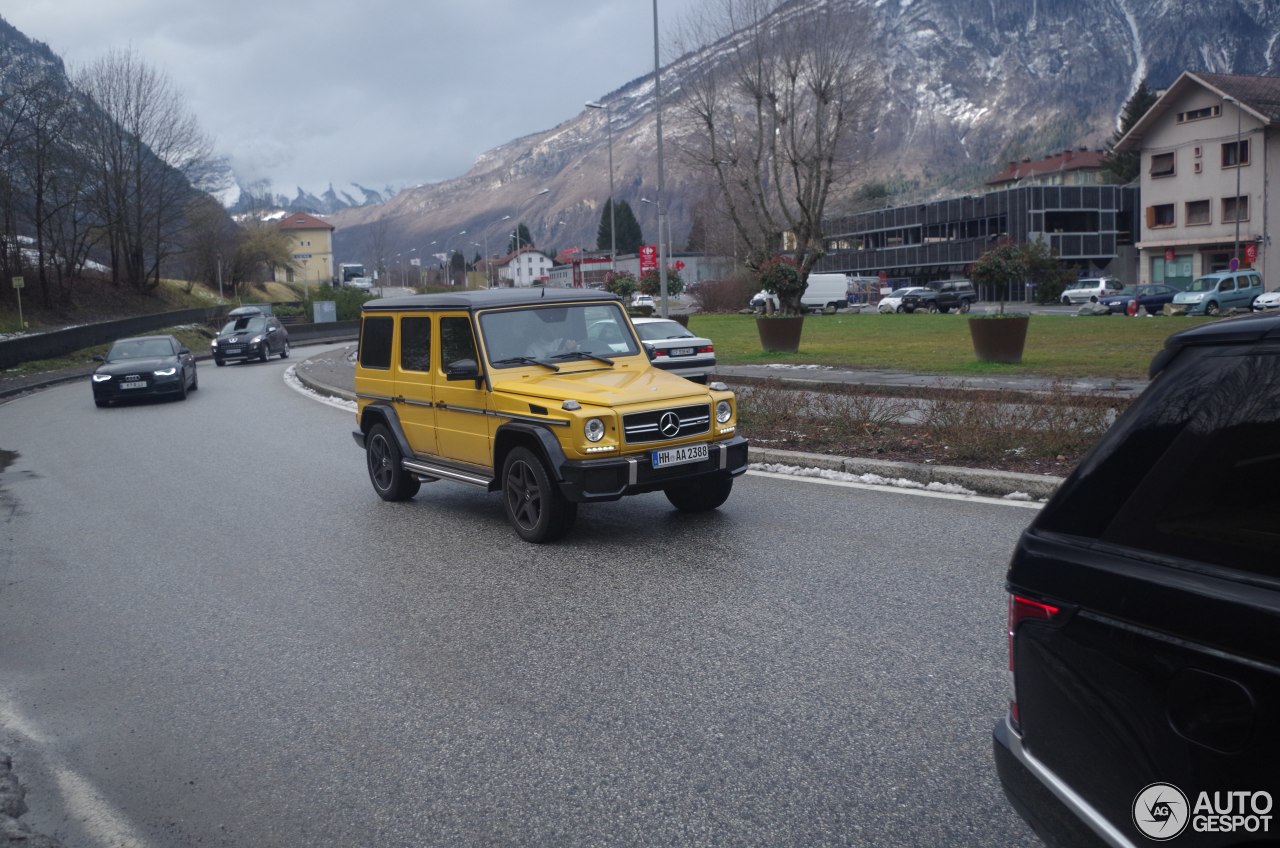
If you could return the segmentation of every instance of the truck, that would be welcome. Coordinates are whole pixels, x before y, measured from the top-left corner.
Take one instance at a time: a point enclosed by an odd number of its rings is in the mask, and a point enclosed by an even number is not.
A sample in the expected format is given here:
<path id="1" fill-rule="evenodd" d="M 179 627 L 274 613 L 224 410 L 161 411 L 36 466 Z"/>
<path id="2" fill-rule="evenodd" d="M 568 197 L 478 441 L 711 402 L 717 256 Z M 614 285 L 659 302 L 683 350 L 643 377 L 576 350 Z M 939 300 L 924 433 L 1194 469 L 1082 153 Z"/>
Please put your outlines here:
<path id="1" fill-rule="evenodd" d="M 338 267 L 338 275 L 336 281 L 339 286 L 343 286 L 352 285 L 353 280 L 366 277 L 364 266 L 360 263 L 341 263 Z"/>
<path id="2" fill-rule="evenodd" d="M 809 275 L 806 289 L 801 299 L 802 305 L 809 310 L 818 310 L 826 314 L 833 314 L 837 309 L 849 306 L 850 279 L 844 274 L 821 273 Z M 777 296 L 763 289 L 751 299 L 750 306 L 754 312 L 776 311 L 780 305 Z"/>

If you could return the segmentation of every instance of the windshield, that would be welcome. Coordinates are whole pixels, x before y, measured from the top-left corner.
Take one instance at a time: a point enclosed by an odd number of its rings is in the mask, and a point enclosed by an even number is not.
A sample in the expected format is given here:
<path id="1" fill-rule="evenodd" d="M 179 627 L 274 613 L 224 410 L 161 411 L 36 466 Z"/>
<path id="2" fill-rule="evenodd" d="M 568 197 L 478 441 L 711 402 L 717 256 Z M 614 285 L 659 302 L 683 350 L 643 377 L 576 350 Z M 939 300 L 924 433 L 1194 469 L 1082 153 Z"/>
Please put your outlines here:
<path id="1" fill-rule="evenodd" d="M 1206 292 L 1215 290 L 1220 278 L 1212 277 L 1199 277 L 1185 290 L 1189 292 Z"/>
<path id="2" fill-rule="evenodd" d="M 900 288 L 892 291 L 887 297 L 901 298 L 911 292 L 917 290 L 914 288 Z"/>
<path id="3" fill-rule="evenodd" d="M 483 313 L 480 318 L 481 331 L 490 364 L 496 368 L 520 367 L 536 360 L 548 359 L 568 353 L 580 353 L 600 357 L 612 357 L 638 354 L 639 350 L 629 329 L 629 322 L 619 303 L 602 303 L 542 306 Z"/>
<path id="4" fill-rule="evenodd" d="M 259 314 L 252 316 L 241 316 L 230 321 L 219 331 L 223 334 L 228 334 L 238 332 L 261 332 L 265 327 L 265 318 Z"/>
<path id="5" fill-rule="evenodd" d="M 643 341 L 653 341 L 676 338 L 690 338 L 695 337 L 693 333 L 677 322 L 668 320 L 639 322 L 634 324 L 637 333 Z"/>
<path id="6" fill-rule="evenodd" d="M 174 356 L 174 351 L 172 345 L 168 339 L 138 339 L 124 340 L 114 343 L 105 358 L 110 362 L 134 359 L 151 359 Z"/>

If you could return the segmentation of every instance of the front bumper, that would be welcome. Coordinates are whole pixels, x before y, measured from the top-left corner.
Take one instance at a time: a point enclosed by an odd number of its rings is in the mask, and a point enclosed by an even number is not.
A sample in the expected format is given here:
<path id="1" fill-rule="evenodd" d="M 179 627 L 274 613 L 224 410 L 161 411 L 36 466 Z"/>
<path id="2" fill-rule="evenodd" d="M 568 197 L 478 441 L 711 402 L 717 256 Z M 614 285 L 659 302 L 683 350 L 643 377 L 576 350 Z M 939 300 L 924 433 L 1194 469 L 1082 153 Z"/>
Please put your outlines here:
<path id="1" fill-rule="evenodd" d="M 565 497 L 572 502 L 610 501 L 629 495 L 660 490 L 674 484 L 692 482 L 702 478 L 739 476 L 746 471 L 748 462 L 748 444 L 746 438 L 735 436 L 729 439 L 709 443 L 708 459 L 699 462 L 659 469 L 653 469 L 649 453 L 595 460 L 567 460 L 560 467 L 560 488 Z"/>
<path id="2" fill-rule="evenodd" d="M 212 348 L 212 355 L 214 359 L 223 361 L 255 359 L 260 358 L 262 350 L 267 347 L 266 341 L 255 344 L 247 343 Z"/>
<path id="3" fill-rule="evenodd" d="M 184 377 L 182 370 L 171 376 L 162 376 L 146 375 L 140 382 L 146 382 L 145 386 L 129 389 L 120 389 L 121 380 L 117 379 L 101 382 L 92 382 L 92 390 L 95 401 L 111 402 L 136 398 L 144 398 L 181 393 Z"/>

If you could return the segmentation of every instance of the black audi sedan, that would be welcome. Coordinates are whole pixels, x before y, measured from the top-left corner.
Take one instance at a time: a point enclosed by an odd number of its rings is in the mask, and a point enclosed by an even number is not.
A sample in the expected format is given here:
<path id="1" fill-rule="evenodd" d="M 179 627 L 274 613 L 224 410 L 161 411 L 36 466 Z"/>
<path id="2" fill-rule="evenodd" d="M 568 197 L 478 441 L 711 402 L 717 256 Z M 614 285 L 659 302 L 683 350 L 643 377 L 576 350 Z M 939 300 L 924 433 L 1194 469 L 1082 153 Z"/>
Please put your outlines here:
<path id="1" fill-rule="evenodd" d="M 188 391 L 195 391 L 198 387 L 197 363 L 190 350 L 172 335 L 156 335 L 121 339 L 113 343 L 106 355 L 95 355 L 94 360 L 102 363 L 90 377 L 95 404 L 100 407 L 107 406 L 116 401 L 161 395 L 185 399 Z"/>
<path id="2" fill-rule="evenodd" d="M 1212 322 L 1172 335 L 1150 365 L 1151 384 L 1084 458 L 1020 538 L 1007 571 L 1009 703 L 993 739 L 995 766 L 1009 801 L 1049 845 L 1141 846 L 1157 841 L 1184 846 L 1275 845 L 1280 838 L 1280 721 L 1280 449 L 1280 315 L 1255 315 Z"/>
<path id="3" fill-rule="evenodd" d="M 270 356 L 279 355 L 282 360 L 290 354 L 288 332 L 276 317 L 264 313 L 259 307 L 236 307 L 228 313 L 228 320 L 211 343 L 211 353 L 217 366 L 223 366 L 227 361 L 256 359 L 265 362 Z"/>

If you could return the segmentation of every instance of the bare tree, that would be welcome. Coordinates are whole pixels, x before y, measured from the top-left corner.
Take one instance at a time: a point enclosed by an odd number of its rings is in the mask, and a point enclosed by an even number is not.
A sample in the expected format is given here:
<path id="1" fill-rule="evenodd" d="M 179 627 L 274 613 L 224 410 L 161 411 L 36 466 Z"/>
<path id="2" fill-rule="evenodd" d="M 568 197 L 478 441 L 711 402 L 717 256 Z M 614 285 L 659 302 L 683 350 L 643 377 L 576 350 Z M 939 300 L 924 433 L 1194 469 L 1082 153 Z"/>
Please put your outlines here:
<path id="1" fill-rule="evenodd" d="M 685 97 L 676 108 L 687 130 L 682 154 L 695 171 L 712 173 L 725 210 L 747 251 L 746 262 L 753 269 L 780 252 L 796 262 L 802 283 L 826 251 L 822 220 L 832 191 L 845 183 L 863 159 L 879 78 L 869 60 L 873 55 L 869 33 L 872 18 L 857 0 L 827 0 L 798 4 L 781 0 L 711 0 L 687 29 L 697 45 L 709 45 L 718 57 L 707 72 L 679 81 Z M 803 287 L 780 298 L 783 312 L 800 313 Z"/>
<path id="2" fill-rule="evenodd" d="M 86 151 L 93 161 L 98 182 L 96 201 L 105 228 L 112 261 L 113 280 L 146 292 L 159 285 L 162 262 L 179 251 L 192 195 L 191 180 L 204 174 L 211 155 L 211 144 L 166 77 L 142 63 L 133 52 L 113 51 L 86 67 L 76 77 L 77 87 L 96 103 L 101 112 L 91 112 L 94 122 Z"/>

